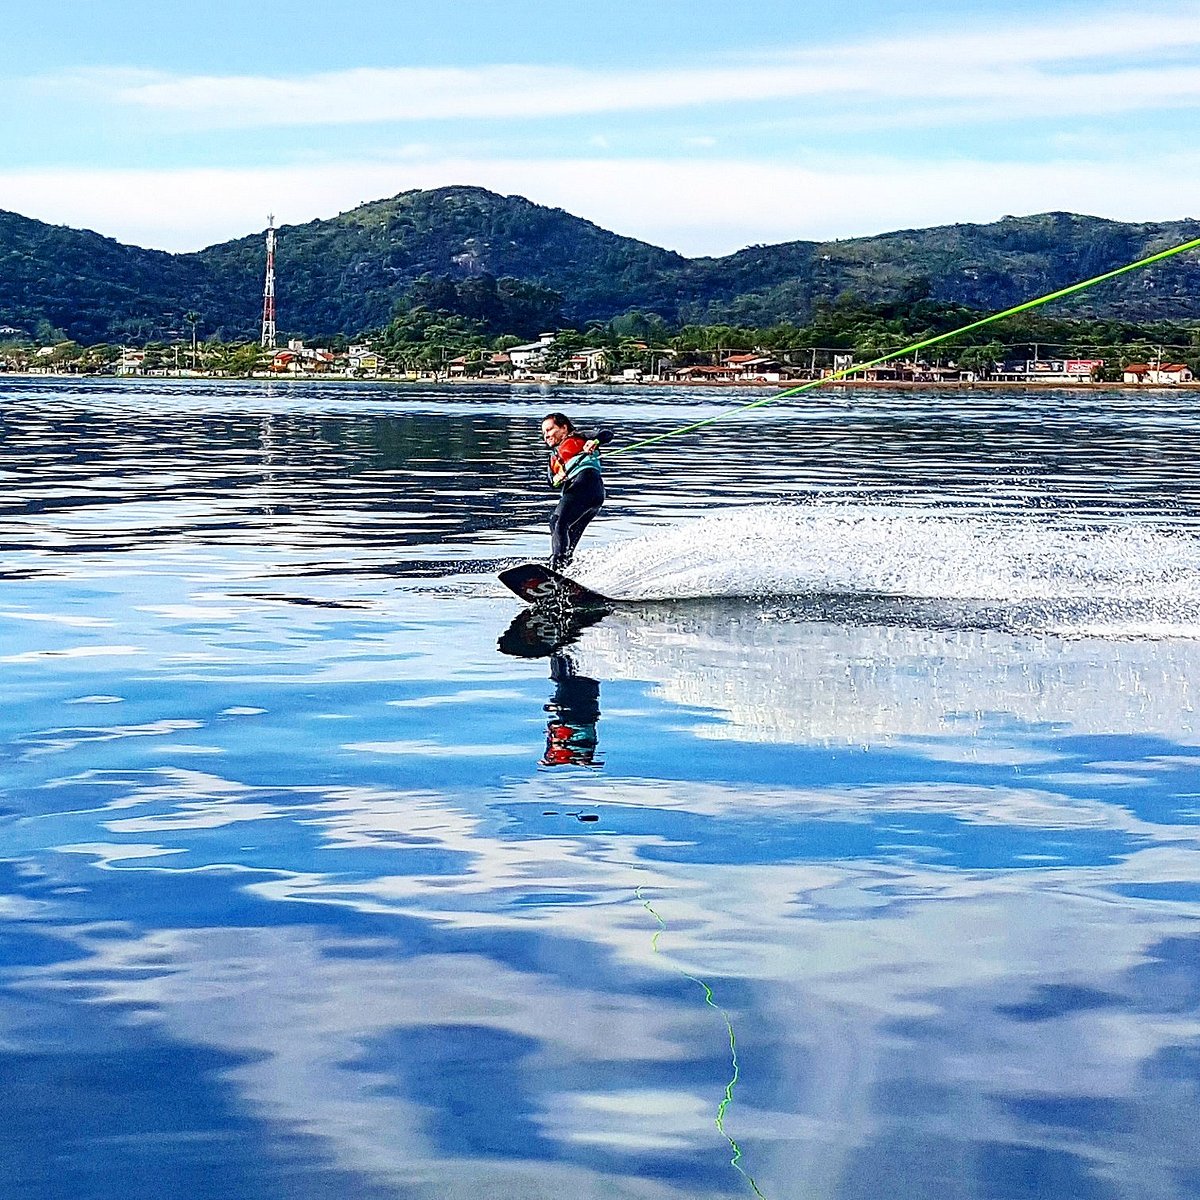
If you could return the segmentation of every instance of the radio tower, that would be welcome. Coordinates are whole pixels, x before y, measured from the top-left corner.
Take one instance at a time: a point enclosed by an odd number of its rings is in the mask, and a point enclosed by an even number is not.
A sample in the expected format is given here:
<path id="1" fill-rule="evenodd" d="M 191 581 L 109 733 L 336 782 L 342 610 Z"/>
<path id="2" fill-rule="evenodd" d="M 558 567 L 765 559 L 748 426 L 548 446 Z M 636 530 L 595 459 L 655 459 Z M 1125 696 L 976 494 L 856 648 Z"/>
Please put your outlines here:
<path id="1" fill-rule="evenodd" d="M 275 260 L 276 232 L 274 226 L 274 214 L 270 214 L 268 229 L 266 235 L 266 267 L 263 297 L 263 306 L 261 340 L 261 347 L 275 350 L 276 344 L 275 277 Z"/>

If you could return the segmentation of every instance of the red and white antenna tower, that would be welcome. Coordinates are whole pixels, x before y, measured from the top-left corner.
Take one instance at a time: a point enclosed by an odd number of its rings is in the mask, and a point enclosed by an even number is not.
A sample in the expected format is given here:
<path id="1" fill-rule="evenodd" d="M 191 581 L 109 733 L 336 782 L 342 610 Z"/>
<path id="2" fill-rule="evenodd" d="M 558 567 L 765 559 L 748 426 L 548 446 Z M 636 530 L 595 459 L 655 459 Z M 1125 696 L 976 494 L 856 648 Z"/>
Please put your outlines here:
<path id="1" fill-rule="evenodd" d="M 274 226 L 274 214 L 270 214 L 268 229 L 266 235 L 266 268 L 263 298 L 263 306 L 261 340 L 261 347 L 272 349 L 276 347 L 275 271 L 276 232 Z"/>

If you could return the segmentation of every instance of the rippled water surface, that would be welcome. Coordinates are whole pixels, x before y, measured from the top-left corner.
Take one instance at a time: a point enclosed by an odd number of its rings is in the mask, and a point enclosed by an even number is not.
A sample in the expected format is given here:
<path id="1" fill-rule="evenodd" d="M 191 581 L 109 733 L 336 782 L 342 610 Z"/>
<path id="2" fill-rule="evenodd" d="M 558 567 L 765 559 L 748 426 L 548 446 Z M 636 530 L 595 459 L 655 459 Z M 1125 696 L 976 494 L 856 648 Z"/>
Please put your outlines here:
<path id="1" fill-rule="evenodd" d="M 610 504 L 587 536 L 575 573 L 622 604 L 587 621 L 527 612 L 494 578 L 499 567 L 547 551 L 538 419 L 552 407 L 618 430 L 616 448 L 754 398 L 746 393 L 271 385 L 0 381 L 2 748 L 0 869 L 0 1196 L 52 1198 L 678 1198 L 1181 1200 L 1200 1194 L 1200 540 L 1194 393 L 826 392 L 727 417 L 706 430 L 607 459 Z"/>

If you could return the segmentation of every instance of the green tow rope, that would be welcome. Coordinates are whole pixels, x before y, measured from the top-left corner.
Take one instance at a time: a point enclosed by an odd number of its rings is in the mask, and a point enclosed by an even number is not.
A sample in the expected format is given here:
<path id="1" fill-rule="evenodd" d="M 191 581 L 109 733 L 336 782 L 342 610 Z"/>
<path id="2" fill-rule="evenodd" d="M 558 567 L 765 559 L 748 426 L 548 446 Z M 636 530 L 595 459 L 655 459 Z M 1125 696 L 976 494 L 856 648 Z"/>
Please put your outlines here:
<path id="1" fill-rule="evenodd" d="M 870 368 L 943 342 L 1004 319 L 1080 292 L 1121 275 L 1200 247 L 1200 237 L 1080 282 L 980 319 L 949 332 L 924 339 L 866 362 L 838 370 L 825 377 L 733 408 L 704 419 L 646 438 L 609 452 L 610 455 L 620 455 L 707 426 L 730 415 L 761 407 L 783 398 L 800 394 Z M 716 1003 L 711 987 L 700 978 L 680 969 L 683 976 L 703 989 L 706 1004 L 718 1013 L 724 1022 L 728 1035 L 732 1073 L 716 1113 L 715 1125 L 734 1153 L 729 1163 L 744 1177 L 759 1200 L 766 1200 L 755 1180 L 741 1165 L 742 1149 L 724 1126 L 725 1113 L 732 1103 L 739 1072 L 735 1034 L 729 1014 Z M 637 897 L 659 925 L 651 942 L 654 953 L 659 953 L 659 939 L 667 927 L 665 921 L 645 898 L 640 885 L 636 890 Z"/>
<path id="2" fill-rule="evenodd" d="M 764 406 L 784 398 L 800 394 L 920 350 L 949 340 L 1006 318 L 1035 309 L 1056 300 L 1078 293 L 1119 276 L 1145 267 L 1193 249 L 1200 248 L 1200 237 L 1096 276 L 980 319 L 951 331 L 927 338 L 868 361 L 835 371 L 827 376 L 727 410 L 710 417 L 635 442 L 608 452 L 609 456 L 632 452 L 647 446 L 706 426 L 731 415 Z"/>
<path id="3" fill-rule="evenodd" d="M 744 1177 L 759 1200 L 767 1200 L 754 1179 L 741 1165 L 742 1151 L 735 1139 L 725 1130 L 724 1120 L 726 1112 L 733 1101 L 733 1092 L 739 1077 L 739 1068 L 734 1030 L 728 1013 L 715 1002 L 713 991 L 705 981 L 679 968 L 680 974 L 703 989 L 705 996 L 705 1003 L 719 1014 L 724 1022 L 728 1036 L 732 1074 L 726 1085 L 724 1096 L 719 1105 L 715 1117 L 716 1128 L 726 1140 L 734 1153 L 729 1163 Z M 658 942 L 660 937 L 667 927 L 662 917 L 642 895 L 642 887 L 638 886 L 635 893 L 643 906 L 654 918 L 658 926 L 650 943 L 655 954 L 660 953 Z"/>

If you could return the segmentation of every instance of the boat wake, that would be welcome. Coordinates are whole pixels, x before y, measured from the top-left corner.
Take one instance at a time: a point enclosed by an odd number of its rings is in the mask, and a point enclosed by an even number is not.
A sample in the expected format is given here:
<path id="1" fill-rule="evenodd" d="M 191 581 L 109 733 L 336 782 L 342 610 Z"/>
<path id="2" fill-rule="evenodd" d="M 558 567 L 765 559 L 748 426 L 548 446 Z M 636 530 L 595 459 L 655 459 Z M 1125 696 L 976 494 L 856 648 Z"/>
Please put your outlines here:
<path id="1" fill-rule="evenodd" d="M 1147 637 L 1200 637 L 1200 538 L 1189 529 L 1161 522 L 1075 523 L 1061 514 L 1033 513 L 1020 517 L 839 502 L 755 507 L 725 511 L 581 553 L 572 574 L 594 590 L 627 602 L 735 598 L 765 601 L 800 598 L 819 607 L 837 606 L 843 619 L 859 608 L 863 619 L 896 618 L 923 623 L 979 625 L 1064 634 Z"/>

